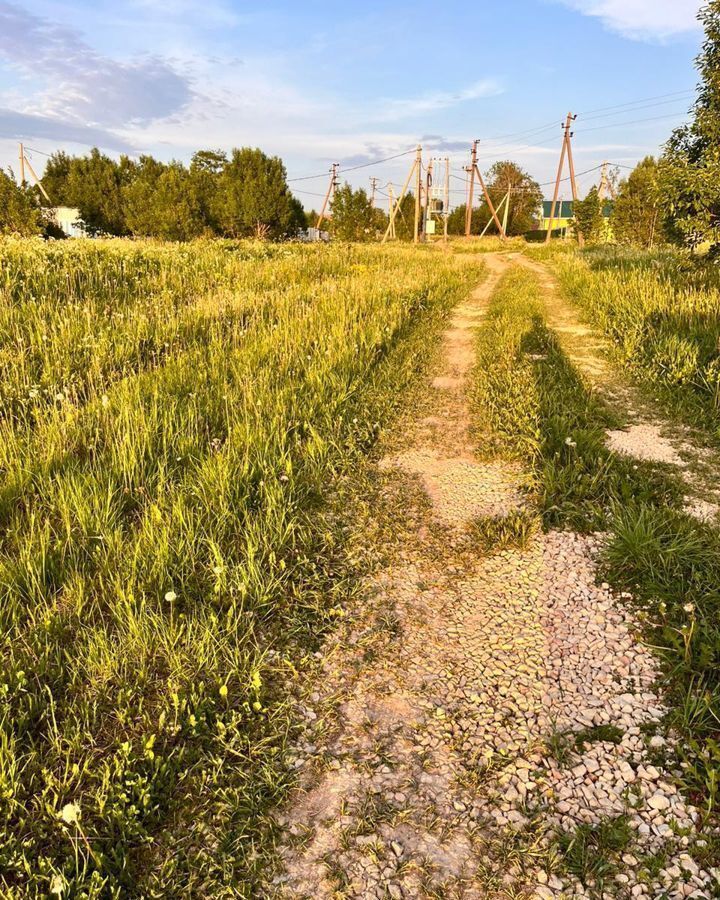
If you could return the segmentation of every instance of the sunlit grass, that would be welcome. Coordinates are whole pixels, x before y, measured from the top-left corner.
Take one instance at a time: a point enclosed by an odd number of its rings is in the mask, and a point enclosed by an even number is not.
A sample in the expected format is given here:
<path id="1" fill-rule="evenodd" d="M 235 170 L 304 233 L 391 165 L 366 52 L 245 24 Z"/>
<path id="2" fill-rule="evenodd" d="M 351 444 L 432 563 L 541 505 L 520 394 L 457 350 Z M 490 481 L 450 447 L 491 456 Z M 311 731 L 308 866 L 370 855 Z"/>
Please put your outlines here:
<path id="1" fill-rule="evenodd" d="M 0 244 L 0 637 L 4 663 L 0 693 L 0 886 L 27 896 L 47 896 L 50 886 L 63 886 L 63 897 L 219 895 L 250 896 L 268 830 L 265 812 L 287 786 L 284 746 L 294 727 L 288 692 L 320 634 L 336 613 L 351 571 L 344 556 L 344 533 L 330 513 L 336 483 L 369 448 L 425 357 L 417 341 L 428 335 L 481 271 L 471 260 L 417 254 L 401 248 L 291 247 L 211 241 L 181 246 L 91 241 L 56 244 L 10 241 Z M 70 803 L 77 815 L 62 817 Z"/>

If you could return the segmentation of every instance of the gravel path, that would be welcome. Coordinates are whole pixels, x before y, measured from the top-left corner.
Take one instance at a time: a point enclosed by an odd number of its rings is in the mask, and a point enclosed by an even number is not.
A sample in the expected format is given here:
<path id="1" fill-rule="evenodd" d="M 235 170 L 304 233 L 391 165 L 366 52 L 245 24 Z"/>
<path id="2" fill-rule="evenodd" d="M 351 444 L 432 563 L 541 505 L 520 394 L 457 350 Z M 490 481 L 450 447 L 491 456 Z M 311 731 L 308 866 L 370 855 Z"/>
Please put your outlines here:
<path id="1" fill-rule="evenodd" d="M 657 727 L 664 710 L 653 689 L 655 670 L 651 654 L 635 640 L 633 622 L 606 586 L 594 583 L 598 538 L 559 532 L 532 536 L 526 546 L 479 557 L 472 537 L 477 517 L 500 518 L 523 511 L 523 472 L 516 467 L 474 458 L 465 390 L 472 368 L 474 334 L 496 282 L 513 262 L 506 256 L 488 255 L 489 278 L 457 311 L 445 335 L 440 366 L 428 388 L 427 404 L 402 432 L 401 446 L 381 462 L 381 473 L 404 488 L 418 528 L 385 568 L 366 586 L 364 601 L 352 610 L 322 653 L 322 676 L 302 712 L 307 728 L 293 755 L 301 786 L 280 817 L 279 865 L 263 896 L 278 898 L 546 898 L 601 895 L 587 878 L 587 888 L 565 863 L 577 855 L 566 844 L 602 825 L 624 836 L 605 876 L 604 897 L 712 897 L 711 877 L 692 860 L 696 811 L 680 797 L 662 763 L 669 739 Z"/>

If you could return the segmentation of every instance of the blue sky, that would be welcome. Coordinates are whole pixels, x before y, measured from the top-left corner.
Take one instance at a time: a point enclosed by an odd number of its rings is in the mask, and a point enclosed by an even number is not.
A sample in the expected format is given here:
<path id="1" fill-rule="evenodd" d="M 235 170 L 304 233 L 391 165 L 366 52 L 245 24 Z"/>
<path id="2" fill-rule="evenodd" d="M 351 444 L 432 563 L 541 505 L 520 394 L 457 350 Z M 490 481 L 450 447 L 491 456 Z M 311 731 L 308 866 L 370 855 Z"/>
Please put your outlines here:
<path id="1" fill-rule="evenodd" d="M 481 139 L 481 164 L 485 169 L 497 158 L 514 158 L 543 183 L 553 177 L 559 149 L 560 123 L 569 109 L 578 113 L 574 145 L 579 173 L 607 159 L 627 165 L 662 145 L 672 127 L 685 119 L 696 80 L 693 62 L 702 36 L 695 21 L 699 0 L 519 0 L 364 2 L 205 0 L 135 0 L 128 2 L 73 0 L 25 0 L 21 3 L 0 1 L 0 166 L 16 165 L 18 139 L 33 148 L 33 164 L 41 170 L 46 153 L 58 148 L 81 153 L 96 144 L 112 154 L 151 152 L 159 158 L 188 160 L 195 148 L 253 145 L 284 158 L 290 178 L 324 172 L 334 160 L 348 167 L 403 152 L 421 141 L 428 155 L 450 155 L 459 174 L 472 138 Z M 369 175 L 400 183 L 410 158 L 406 157 L 346 174 L 352 184 L 367 186 Z M 307 207 L 317 204 L 325 177 L 293 184 Z M 583 191 L 598 177 L 591 173 L 578 179 Z"/>

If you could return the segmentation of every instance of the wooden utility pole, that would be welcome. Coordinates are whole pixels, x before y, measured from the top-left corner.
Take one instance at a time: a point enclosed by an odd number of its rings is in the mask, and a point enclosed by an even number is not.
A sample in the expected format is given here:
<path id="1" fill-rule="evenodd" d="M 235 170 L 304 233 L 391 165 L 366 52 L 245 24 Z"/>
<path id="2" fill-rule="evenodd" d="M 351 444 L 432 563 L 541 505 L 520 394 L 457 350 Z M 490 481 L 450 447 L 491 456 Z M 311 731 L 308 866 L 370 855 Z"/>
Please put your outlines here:
<path id="1" fill-rule="evenodd" d="M 371 195 L 370 204 L 371 208 L 375 209 L 375 201 L 377 185 L 379 179 L 376 177 L 370 177 L 371 187 Z"/>
<path id="2" fill-rule="evenodd" d="M 512 193 L 512 186 L 508 184 L 508 191 L 507 191 L 505 207 L 503 218 L 503 231 L 506 236 L 509 216 L 510 204 Z"/>
<path id="3" fill-rule="evenodd" d="M 25 152 L 24 146 L 21 142 L 19 145 L 19 150 L 21 185 L 26 185 L 26 174 L 25 169 L 28 169 L 37 186 L 49 204 L 51 204 L 50 199 L 40 179 L 34 170 Z"/>
<path id="4" fill-rule="evenodd" d="M 318 218 L 316 229 L 318 232 L 318 241 L 320 238 L 320 232 L 322 223 L 326 217 L 328 205 L 338 185 L 338 174 L 339 164 L 335 162 L 332 166 L 330 171 L 331 175 L 330 180 L 321 211 Z"/>
<path id="5" fill-rule="evenodd" d="M 444 202 L 443 208 L 444 218 L 444 230 L 443 239 L 446 244 L 448 240 L 449 204 L 450 200 L 450 158 L 446 156 L 445 162 Z"/>
<path id="6" fill-rule="evenodd" d="M 394 191 L 393 184 L 389 182 L 388 187 L 389 204 L 390 236 L 391 239 L 395 239 L 396 235 L 395 228 L 394 199 Z"/>
<path id="7" fill-rule="evenodd" d="M 598 189 L 598 197 L 602 202 L 609 193 L 609 181 L 607 176 L 608 162 L 604 161 L 601 167 L 601 172 L 600 181 Z"/>
<path id="8" fill-rule="evenodd" d="M 414 230 L 414 243 L 419 243 L 420 239 L 421 209 L 422 173 L 422 147 L 418 145 L 416 153 L 415 168 L 416 188 L 415 207 Z"/>
<path id="9" fill-rule="evenodd" d="M 571 134 L 570 130 L 572 122 L 576 119 L 576 115 L 568 113 L 566 121 L 563 127 L 563 141 L 556 179 L 552 204 L 546 237 L 546 244 L 551 240 L 552 228 L 556 217 L 555 215 L 566 154 L 571 157 L 571 149 L 570 140 Z M 571 162 L 571 177 L 574 197 L 576 193 L 576 187 L 574 177 L 574 166 Z"/>
<path id="10" fill-rule="evenodd" d="M 429 162 L 426 175 L 425 192 L 425 212 L 423 228 L 424 235 L 427 240 L 428 233 L 428 223 L 432 217 L 432 201 L 431 196 L 433 184 L 433 174 L 434 160 L 431 158 Z"/>
<path id="11" fill-rule="evenodd" d="M 572 146 L 571 142 L 572 132 L 569 132 L 569 126 L 566 130 L 567 152 L 572 189 L 573 203 L 574 210 L 579 200 L 577 185 L 575 175 L 575 170 L 572 152 Z M 584 245 L 584 236 L 576 225 L 578 245 L 581 249 Z"/>
<path id="12" fill-rule="evenodd" d="M 397 201 L 394 205 L 390 216 L 390 220 L 382 241 L 383 244 L 388 240 L 391 235 L 394 236 L 395 222 L 398 211 L 401 211 L 402 204 L 413 176 L 416 175 L 417 186 L 416 209 L 416 227 L 419 216 L 419 191 L 421 179 L 422 149 L 419 145 L 417 149 L 416 157 L 412 164 L 407 177 Z"/>
<path id="13" fill-rule="evenodd" d="M 498 205 L 496 211 L 498 215 L 503 210 L 507 211 L 507 206 L 509 202 L 509 193 L 506 193 Z M 491 214 L 480 236 L 484 237 L 494 220 Z M 504 214 L 503 229 L 506 233 L 506 217 Z"/>
<path id="14" fill-rule="evenodd" d="M 478 140 L 474 140 L 471 150 L 471 163 L 469 168 L 470 180 L 469 185 L 468 200 L 466 210 L 465 235 L 466 238 L 470 237 L 472 228 L 472 215 L 474 200 L 474 188 L 475 172 L 477 168 L 477 152 Z"/>
<path id="15" fill-rule="evenodd" d="M 483 178 L 476 161 L 475 163 L 474 170 L 483 191 L 484 196 L 496 225 L 501 238 L 505 241 L 506 233 L 499 219 L 495 208 L 493 204 Z"/>

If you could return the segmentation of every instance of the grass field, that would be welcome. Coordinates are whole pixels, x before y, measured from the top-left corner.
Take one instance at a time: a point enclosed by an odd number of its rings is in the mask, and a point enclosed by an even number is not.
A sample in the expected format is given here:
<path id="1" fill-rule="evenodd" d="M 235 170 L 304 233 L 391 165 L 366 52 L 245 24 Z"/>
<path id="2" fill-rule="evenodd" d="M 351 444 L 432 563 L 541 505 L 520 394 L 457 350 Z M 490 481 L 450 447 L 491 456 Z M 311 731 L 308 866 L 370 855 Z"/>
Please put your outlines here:
<path id="1" fill-rule="evenodd" d="M 300 682 L 319 638 L 353 582 L 346 528 L 353 473 L 426 358 L 419 350 L 450 308 L 480 276 L 481 264 L 469 257 L 361 247 L 290 247 L 222 242 L 162 246 L 118 241 L 57 244 L 7 241 L 0 245 L 0 639 L 4 663 L 0 691 L 0 891 L 6 897 L 250 896 L 270 838 L 265 812 L 290 782 L 283 753 L 295 722 L 287 686 Z"/>

